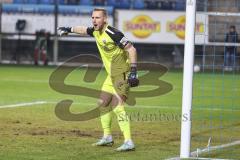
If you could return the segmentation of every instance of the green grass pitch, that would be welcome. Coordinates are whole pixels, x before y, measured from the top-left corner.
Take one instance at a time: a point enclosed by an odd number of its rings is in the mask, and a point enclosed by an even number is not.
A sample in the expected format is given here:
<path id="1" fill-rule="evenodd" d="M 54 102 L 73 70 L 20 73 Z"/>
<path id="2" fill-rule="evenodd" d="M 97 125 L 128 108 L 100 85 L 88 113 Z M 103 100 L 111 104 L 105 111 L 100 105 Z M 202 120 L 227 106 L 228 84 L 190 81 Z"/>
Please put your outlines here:
<path id="1" fill-rule="evenodd" d="M 112 126 L 115 143 L 113 147 L 92 147 L 91 144 L 101 137 L 102 133 L 99 120 L 98 118 L 92 120 L 81 122 L 62 121 L 56 117 L 54 110 L 57 103 L 64 99 L 73 99 L 74 103 L 70 110 L 74 113 L 79 113 L 91 109 L 98 99 L 81 96 L 61 94 L 53 90 L 49 87 L 49 77 L 55 68 L 51 67 L 12 66 L 0 65 L 0 160 L 93 160 L 97 159 L 112 160 L 141 160 L 164 159 L 178 156 L 179 152 L 180 140 L 182 84 L 182 71 L 170 71 L 159 78 L 173 85 L 173 90 L 167 94 L 155 97 L 145 98 L 137 98 L 137 102 L 135 106 L 127 106 L 127 111 L 131 120 L 132 135 L 136 146 L 136 151 L 123 153 L 118 153 L 113 150 L 124 142 L 115 118 Z M 239 140 L 240 122 L 239 123 L 240 111 L 240 81 L 239 74 L 225 73 L 197 73 L 194 77 L 194 92 L 192 116 L 192 144 L 191 151 L 195 151 L 196 148 L 204 148 L 207 144 L 208 138 L 212 136 L 212 146 L 217 145 L 224 144 Z M 67 78 L 66 83 L 100 89 L 105 73 L 103 70 L 98 77 L 96 82 L 92 83 L 83 82 L 84 69 L 77 69 Z M 237 159 L 240 155 L 240 146 L 234 146 L 229 148 L 219 150 L 203 155 L 204 157 L 233 158 Z M 140 86 L 137 90 L 149 90 L 155 86 Z"/>

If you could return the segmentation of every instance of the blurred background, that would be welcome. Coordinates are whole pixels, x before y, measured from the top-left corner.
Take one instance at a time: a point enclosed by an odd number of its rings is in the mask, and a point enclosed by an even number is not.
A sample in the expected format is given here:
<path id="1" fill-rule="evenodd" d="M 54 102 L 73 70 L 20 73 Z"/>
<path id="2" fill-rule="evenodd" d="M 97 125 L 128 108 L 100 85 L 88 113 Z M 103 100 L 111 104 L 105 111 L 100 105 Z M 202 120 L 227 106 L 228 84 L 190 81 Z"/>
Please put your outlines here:
<path id="1" fill-rule="evenodd" d="M 27 64 L 56 64 L 78 54 L 98 54 L 94 39 L 87 37 L 82 37 L 75 35 L 61 38 L 57 37 L 57 32 L 56 28 L 59 26 L 67 26 L 84 25 L 91 26 L 91 12 L 94 7 L 105 7 L 108 11 L 110 24 L 123 31 L 126 37 L 134 43 L 138 51 L 139 61 L 148 61 L 161 63 L 171 68 L 182 68 L 183 60 L 185 17 L 185 0 L 1 0 L 0 20 L 1 24 L 0 31 L 0 63 Z M 197 0 L 197 9 L 198 13 L 197 18 L 195 63 L 200 64 L 204 63 L 207 68 L 207 63 L 212 63 L 212 58 L 206 58 L 208 54 L 215 53 L 216 63 L 223 64 L 224 58 L 224 45 L 220 42 L 224 42 L 230 25 L 235 25 L 238 32 L 240 20 L 238 16 L 230 17 L 213 16 L 208 13 L 213 12 L 238 12 L 240 7 L 240 0 L 231 0 L 227 1 L 221 0 Z"/>

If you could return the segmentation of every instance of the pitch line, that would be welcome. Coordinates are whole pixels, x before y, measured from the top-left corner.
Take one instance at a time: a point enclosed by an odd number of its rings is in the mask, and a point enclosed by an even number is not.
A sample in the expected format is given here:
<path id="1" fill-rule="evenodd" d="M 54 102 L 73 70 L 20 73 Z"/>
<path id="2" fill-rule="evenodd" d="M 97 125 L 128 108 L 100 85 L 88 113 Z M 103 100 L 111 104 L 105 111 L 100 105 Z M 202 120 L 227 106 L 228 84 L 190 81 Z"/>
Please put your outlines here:
<path id="1" fill-rule="evenodd" d="M 31 80 L 17 79 L 12 79 L 7 78 L 3 79 L 0 79 L 0 81 L 9 82 L 20 82 L 23 83 L 21 82 L 27 83 L 25 82 L 30 83 L 49 83 L 49 81 L 47 80 Z"/>
<path id="2" fill-rule="evenodd" d="M 0 110 L 2 108 L 10 108 L 21 107 L 30 106 L 42 104 L 46 104 L 48 102 L 44 101 L 36 101 L 34 102 L 20 103 L 15 104 L 5 105 L 0 106 Z"/>
<path id="3" fill-rule="evenodd" d="M 181 110 L 181 107 L 171 106 L 166 106 L 162 105 L 162 106 L 153 105 L 147 106 L 149 105 L 140 105 L 130 106 L 126 105 L 127 108 L 141 108 L 148 109 L 146 108 L 157 109 L 168 109 L 177 110 Z M 214 108 L 207 107 L 203 107 L 205 108 L 194 108 L 194 110 L 202 110 L 217 111 L 240 111 L 240 109 L 233 108 L 235 109 L 220 108 L 212 107 Z M 78 105 L 96 105 L 96 103 L 82 102 L 73 102 L 73 104 Z M 47 104 L 56 104 L 60 102 L 61 101 L 56 102 L 58 101 L 46 101 Z"/>
<path id="4" fill-rule="evenodd" d="M 19 107 L 30 106 L 42 104 L 56 104 L 59 102 L 49 101 L 37 101 L 33 102 L 28 102 L 15 104 L 5 105 L 0 106 L 0 110 L 2 108 L 10 108 Z M 144 108 L 161 109 L 168 109 L 179 110 L 177 109 L 181 110 L 181 107 L 167 106 L 153 106 L 141 105 L 137 105 L 135 106 L 125 106 L 128 108 Z M 240 110 L 236 109 L 216 108 L 195 108 L 195 110 L 207 110 L 224 111 L 240 111 Z M 86 105 L 96 105 L 96 103 L 91 103 L 85 102 L 79 103 L 81 102 L 75 102 L 73 104 L 81 105 L 79 104 Z"/>

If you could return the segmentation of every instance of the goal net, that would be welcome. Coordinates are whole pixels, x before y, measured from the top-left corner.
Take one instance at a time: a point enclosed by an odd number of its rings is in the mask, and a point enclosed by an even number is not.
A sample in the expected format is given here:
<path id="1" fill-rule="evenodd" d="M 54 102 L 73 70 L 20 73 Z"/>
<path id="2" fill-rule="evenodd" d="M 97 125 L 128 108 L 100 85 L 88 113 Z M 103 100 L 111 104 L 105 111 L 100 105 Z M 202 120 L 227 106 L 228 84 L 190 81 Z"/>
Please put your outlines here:
<path id="1" fill-rule="evenodd" d="M 191 149 L 190 157 L 226 159 L 238 159 L 240 156 L 240 120 L 240 70 L 239 41 L 240 37 L 236 34 L 240 32 L 240 16 L 239 12 L 240 0 L 209 0 L 201 2 L 205 11 L 201 13 L 207 15 L 206 23 L 208 28 L 203 34 L 204 38 L 204 43 L 201 45 L 195 46 L 193 86 L 191 118 Z"/>

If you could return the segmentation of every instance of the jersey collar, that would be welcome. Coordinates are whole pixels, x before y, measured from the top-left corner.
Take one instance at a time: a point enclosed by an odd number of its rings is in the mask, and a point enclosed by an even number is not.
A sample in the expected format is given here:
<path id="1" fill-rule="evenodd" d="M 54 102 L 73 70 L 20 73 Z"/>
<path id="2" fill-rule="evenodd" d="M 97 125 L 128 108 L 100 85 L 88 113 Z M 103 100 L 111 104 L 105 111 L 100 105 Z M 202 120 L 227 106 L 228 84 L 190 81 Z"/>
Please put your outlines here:
<path id="1" fill-rule="evenodd" d="M 100 31 L 101 34 L 104 33 L 108 26 L 108 23 L 106 23 L 103 28 L 101 32 Z"/>

